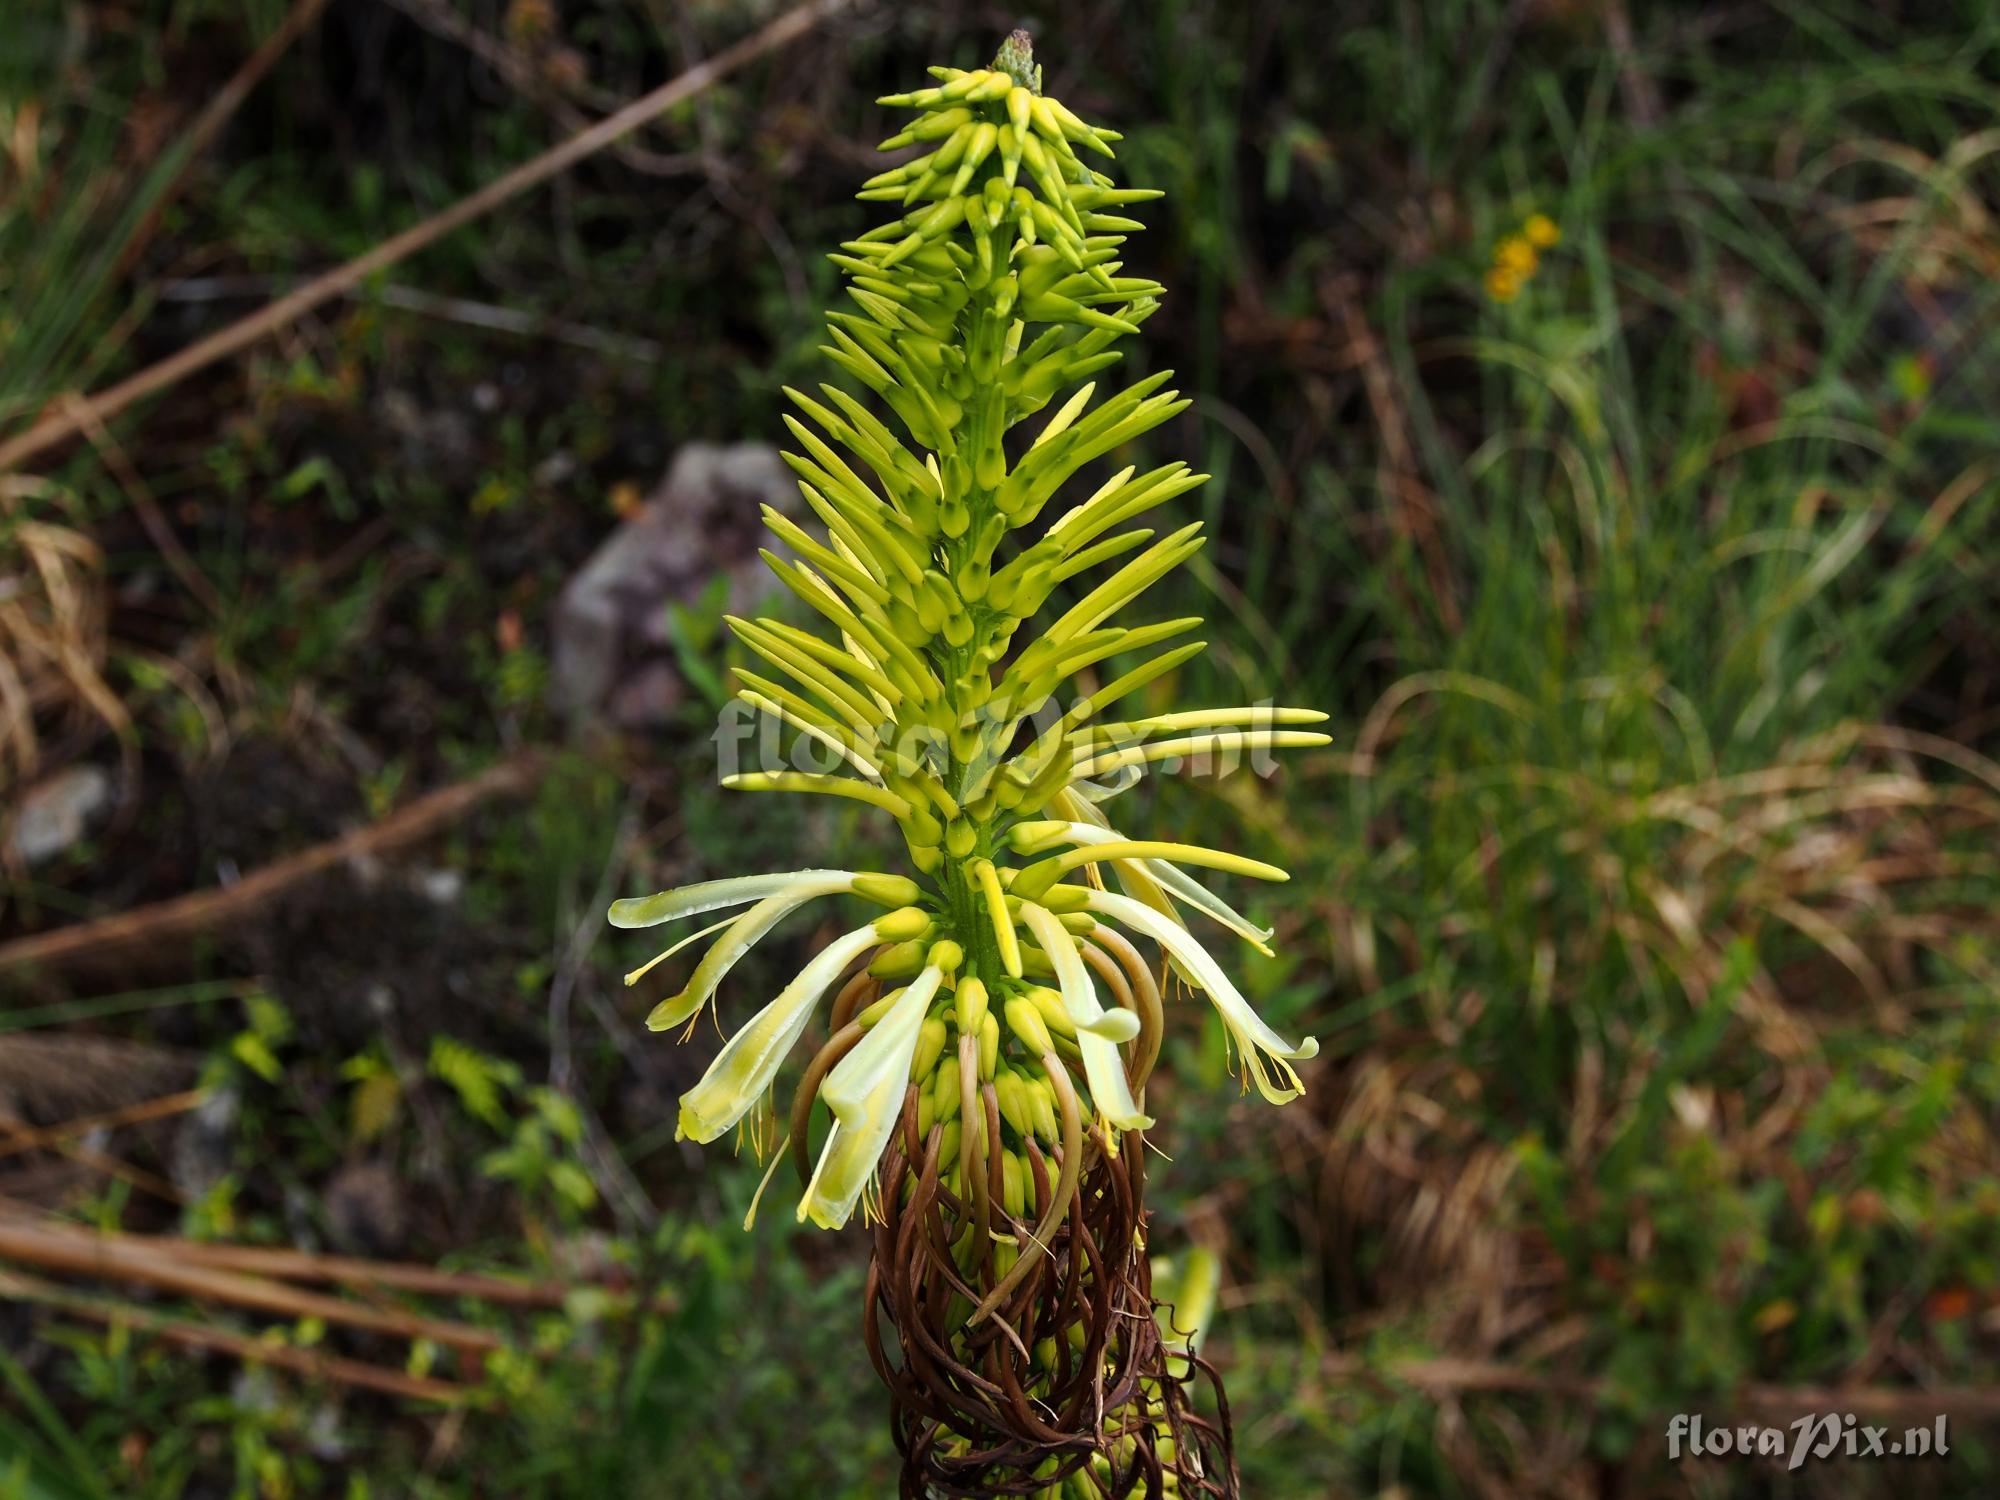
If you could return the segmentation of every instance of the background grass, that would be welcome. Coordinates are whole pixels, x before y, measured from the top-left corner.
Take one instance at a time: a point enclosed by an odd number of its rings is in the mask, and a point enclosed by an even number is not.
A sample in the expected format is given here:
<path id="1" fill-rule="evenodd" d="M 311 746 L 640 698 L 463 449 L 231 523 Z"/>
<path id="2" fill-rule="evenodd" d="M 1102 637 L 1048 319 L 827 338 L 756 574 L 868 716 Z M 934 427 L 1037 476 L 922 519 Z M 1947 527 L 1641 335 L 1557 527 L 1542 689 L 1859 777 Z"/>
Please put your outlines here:
<path id="1" fill-rule="evenodd" d="M 1754 1386 L 1892 1388 L 1926 1421 L 1926 1387 L 1993 1387 L 2000 1219 L 1996 892 L 1994 155 L 2000 24 L 1985 5 L 1163 4 L 1078 6 L 1038 28 L 1051 90 L 1125 130 L 1124 176 L 1168 190 L 1133 260 L 1172 291 L 1130 373 L 1171 365 L 1196 406 L 1148 446 L 1217 476 L 1186 502 L 1216 537 L 1172 612 L 1212 613 L 1214 648 L 1156 692 L 1177 703 L 1272 697 L 1331 710 L 1336 743 L 1273 780 L 1148 784 L 1146 820 L 1284 861 L 1293 883 L 1254 896 L 1282 955 L 1236 965 L 1267 1016 L 1324 1041 L 1306 1101 L 1279 1113 L 1233 1096 L 1218 1031 L 1190 1008 L 1169 1042 L 1156 1243 L 1211 1242 L 1229 1266 L 1218 1335 L 1252 1496 L 1990 1493 L 2000 1451 L 1963 1418 L 1948 1462 L 1780 1469 L 1664 1458 L 1667 1413 L 1736 1419 Z M 869 820 L 707 796 L 708 683 L 730 663 L 711 608 L 691 599 L 678 627 L 689 703 L 672 730 L 574 743 L 528 805 L 488 808 L 385 877 L 342 872 L 259 927 L 158 972 L 87 983 L 14 975 L 7 1037 L 130 1039 L 187 1064 L 231 1106 L 203 1146 L 142 1132 L 109 1143 L 172 1193 L 77 1171 L 50 1200 L 78 1222 L 519 1268 L 611 1286 L 504 1326 L 515 1350 L 483 1368 L 295 1326 L 282 1337 L 482 1381 L 495 1405 L 460 1416 L 259 1372 L 27 1300 L 7 1306 L 0 1495 L 882 1495 L 892 1456 L 855 1324 L 860 1245 L 767 1222 L 738 1233 L 757 1168 L 671 1143 L 672 1100 L 707 1054 L 633 1031 L 652 996 L 616 982 L 646 951 L 594 926 L 607 881 L 620 890 L 884 847 Z M 0 786 L 92 762 L 117 772 L 121 810 L 57 863 L 7 875 L 4 930 L 26 934 L 217 883 L 565 729 L 548 706 L 547 623 L 556 592 L 685 441 L 773 437 L 780 384 L 815 377 L 827 247 L 855 230 L 883 93 L 933 61 L 976 62 L 1014 15 L 940 4 L 845 18 L 339 303 L 11 482 L 5 660 L 40 685 Z M 336 4 L 181 176 L 173 143 L 283 6 L 90 2 L 26 6 L 1 71 L 0 426 L 136 367 L 406 225 L 763 20 L 762 3 Z M 1562 233 L 1509 302 L 1485 288 L 1498 245 L 1537 212 Z M 474 306 L 551 319 L 528 337 L 468 324 Z M 811 940 L 805 932 L 741 972 L 752 995 Z M 354 1208 L 354 1183 L 387 1180 L 388 1203 Z"/>

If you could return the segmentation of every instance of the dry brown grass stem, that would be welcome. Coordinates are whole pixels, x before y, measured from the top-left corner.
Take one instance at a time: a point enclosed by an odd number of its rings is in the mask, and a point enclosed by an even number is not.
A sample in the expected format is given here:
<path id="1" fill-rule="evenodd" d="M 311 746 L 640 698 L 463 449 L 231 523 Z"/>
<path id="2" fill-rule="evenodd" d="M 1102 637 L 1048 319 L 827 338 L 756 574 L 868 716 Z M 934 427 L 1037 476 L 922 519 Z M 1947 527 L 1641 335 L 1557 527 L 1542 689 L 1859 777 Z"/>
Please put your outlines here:
<path id="1" fill-rule="evenodd" d="M 213 1326 L 172 1319 L 132 1305 L 78 1294 L 37 1278 L 0 1269 L 0 1295 L 112 1327 L 126 1327 L 191 1348 L 228 1355 L 249 1364 L 269 1365 L 319 1380 L 418 1401 L 458 1404 L 475 1394 L 466 1386 L 331 1355 L 324 1351 L 273 1342 Z"/>
<path id="2" fill-rule="evenodd" d="M 177 1237 L 119 1234 L 118 1241 L 187 1264 L 286 1281 L 329 1284 L 352 1288 L 376 1288 L 416 1294 L 471 1299 L 494 1304 L 559 1307 L 576 1287 L 568 1283 L 521 1280 L 479 1273 L 444 1270 L 432 1265 L 333 1255 L 284 1248 L 195 1241 Z M 95 1232 L 54 1219 L 24 1205 L 17 1209 L 0 1200 L 0 1220 L 11 1214 L 49 1232 L 92 1238 Z"/>
<path id="3" fill-rule="evenodd" d="M 209 1265 L 177 1252 L 175 1244 L 115 1233 L 81 1233 L 9 1217 L 0 1217 L 0 1257 L 44 1270 L 135 1284 L 290 1319 L 316 1318 L 328 1324 L 413 1340 L 422 1339 L 473 1353 L 493 1352 L 505 1346 L 497 1334 L 463 1323 L 437 1319 L 390 1307 L 371 1306 L 308 1291 L 263 1277 Z"/>
<path id="4" fill-rule="evenodd" d="M 446 828 L 492 797 L 518 795 L 537 786 L 547 768 L 544 756 L 526 751 L 468 779 L 426 795 L 379 822 L 274 862 L 228 887 L 194 892 L 152 905 L 24 938 L 0 947 L 0 974 L 118 966 L 142 951 L 150 956 L 232 927 L 260 913 L 294 887 L 347 861 L 385 854 Z"/>

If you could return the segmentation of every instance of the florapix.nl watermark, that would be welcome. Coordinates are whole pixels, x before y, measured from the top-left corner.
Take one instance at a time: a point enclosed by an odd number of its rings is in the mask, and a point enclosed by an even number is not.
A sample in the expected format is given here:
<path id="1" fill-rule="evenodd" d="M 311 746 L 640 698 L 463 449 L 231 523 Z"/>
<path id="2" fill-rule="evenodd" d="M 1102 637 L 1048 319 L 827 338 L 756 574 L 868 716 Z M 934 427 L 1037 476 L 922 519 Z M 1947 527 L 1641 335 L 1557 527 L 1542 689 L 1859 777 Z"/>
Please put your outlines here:
<path id="1" fill-rule="evenodd" d="M 1668 1458 L 1770 1458 L 1782 1460 L 1788 1470 L 1797 1471 L 1810 1462 L 1843 1459 L 1945 1458 L 1950 1452 L 1947 1415 L 1939 1414 L 1923 1425 L 1899 1428 L 1871 1425 L 1852 1413 L 1809 1413 L 1781 1426 L 1750 1424 L 1709 1424 L 1698 1414 L 1676 1413 L 1664 1429 Z"/>

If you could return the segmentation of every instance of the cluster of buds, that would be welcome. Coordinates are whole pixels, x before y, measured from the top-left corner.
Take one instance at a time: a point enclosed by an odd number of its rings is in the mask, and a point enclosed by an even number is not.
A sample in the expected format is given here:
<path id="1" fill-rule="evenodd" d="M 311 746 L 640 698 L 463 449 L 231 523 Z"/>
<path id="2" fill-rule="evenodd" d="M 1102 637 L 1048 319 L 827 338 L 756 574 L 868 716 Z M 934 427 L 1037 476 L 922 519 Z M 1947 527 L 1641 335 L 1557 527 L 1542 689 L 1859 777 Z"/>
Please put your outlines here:
<path id="1" fill-rule="evenodd" d="M 1106 1381 L 1135 1399 L 1161 1379 L 1114 1352 L 1111 1286 L 1130 1291 L 1143 1225 L 1128 1137 L 1150 1125 L 1142 1096 L 1164 1032 L 1163 986 L 1176 980 L 1213 1002 L 1249 1082 L 1280 1104 L 1302 1090 L 1294 1065 L 1317 1047 L 1284 1039 L 1260 1018 L 1182 916 L 1197 915 L 1263 950 L 1269 935 L 1197 880 L 1192 869 L 1282 881 L 1283 871 L 1225 850 L 1128 836 L 1105 807 L 1159 764 L 1325 743 L 1317 712 L 1263 707 L 1183 711 L 1115 721 L 1109 711 L 1193 657 L 1198 617 L 1132 625 L 1114 619 L 1202 545 L 1198 523 L 1161 535 L 1136 521 L 1205 480 L 1182 463 L 1117 469 L 1077 504 L 1055 506 L 1073 477 L 1186 408 L 1161 373 L 1099 400 L 1095 380 L 1158 305 L 1159 284 L 1121 274 L 1121 244 L 1140 224 L 1119 212 L 1158 194 L 1116 187 L 1100 168 L 1118 139 L 1043 94 L 1024 32 L 985 70 L 932 69 L 937 86 L 881 101 L 917 114 L 884 148 L 923 148 L 861 192 L 899 213 L 835 254 L 854 307 L 830 314 L 827 356 L 880 404 L 834 384 L 794 392 L 792 465 L 819 530 L 767 508 L 764 520 L 793 556 L 764 555 L 777 578 L 823 622 L 825 634 L 772 619 L 729 622 L 769 671 L 739 671 L 740 698 L 790 727 L 835 769 L 762 769 L 725 777 L 732 789 L 827 794 L 873 804 L 899 824 L 911 874 L 805 870 L 716 881 L 615 904 L 611 921 L 630 928 L 747 906 L 688 940 L 719 934 L 683 988 L 652 1012 L 655 1030 L 694 1022 L 740 957 L 789 913 L 820 897 L 851 895 L 883 911 L 831 941 L 731 1039 L 680 1104 L 680 1134 L 703 1143 L 763 1119 L 779 1071 L 831 993 L 827 1040 L 806 1065 L 790 1109 L 790 1151 L 804 1183 L 797 1216 L 837 1228 L 860 1206 L 880 1226 L 922 1201 L 929 1270 L 881 1266 L 884 1303 L 893 1318 L 928 1321 L 960 1360 L 971 1405 L 1047 1428 L 1034 1410 L 1068 1410 L 1068 1430 L 1034 1433 L 1039 1463 L 1080 1474 L 1092 1449 L 1108 1463 Z M 909 1441 L 935 1465 L 983 1451 L 946 1416 Z M 1024 1356 L 1005 1400 L 976 1368 L 998 1345 Z M 815 1160 L 807 1143 L 818 1101 L 832 1120 Z M 1154 943 L 1168 966 L 1156 973 L 1133 939 Z M 1016 430 L 1054 405 L 1025 442 Z M 1028 630 L 1053 599 L 1061 613 Z"/>

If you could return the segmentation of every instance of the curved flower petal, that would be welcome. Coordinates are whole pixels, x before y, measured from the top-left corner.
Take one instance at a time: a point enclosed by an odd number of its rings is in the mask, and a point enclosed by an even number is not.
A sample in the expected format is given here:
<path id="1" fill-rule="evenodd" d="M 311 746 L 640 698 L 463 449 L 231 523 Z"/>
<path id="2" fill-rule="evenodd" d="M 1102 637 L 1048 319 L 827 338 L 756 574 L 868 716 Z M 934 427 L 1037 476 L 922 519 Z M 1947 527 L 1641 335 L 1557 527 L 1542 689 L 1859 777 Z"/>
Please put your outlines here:
<path id="1" fill-rule="evenodd" d="M 1272 956 L 1268 941 L 1274 933 L 1271 928 L 1260 928 L 1166 859 L 1147 859 L 1140 862 L 1147 873 L 1171 895 L 1231 930 L 1267 956 Z M 1110 828 L 1088 823 L 1073 822 L 1066 825 L 1065 837 L 1078 844 L 1101 844 L 1125 841 L 1125 836 Z"/>
<path id="2" fill-rule="evenodd" d="M 740 905 L 773 895 L 801 882 L 816 884 L 832 880 L 827 890 L 845 889 L 854 877 L 852 872 L 816 869 L 736 877 L 694 884 L 642 897 L 618 900 L 609 907 L 609 920 L 613 926 L 630 929 L 647 927 L 722 907 Z"/>
<path id="3" fill-rule="evenodd" d="M 1117 1129 L 1145 1129 L 1153 1122 L 1141 1112 L 1133 1097 L 1117 1044 L 1098 1029 L 1107 1014 L 1096 995 L 1095 988 L 1073 938 L 1054 913 L 1032 902 L 1023 902 L 1020 916 L 1054 966 L 1066 1010 L 1077 1029 L 1077 1041 L 1094 1107 L 1105 1121 Z"/>
<path id="4" fill-rule="evenodd" d="M 770 1086 L 783 1059 L 795 1045 L 823 992 L 850 961 L 879 941 L 871 924 L 846 934 L 825 946 L 779 994 L 730 1038 L 698 1083 L 681 1097 L 677 1136 L 704 1143 L 715 1139 L 734 1126 Z"/>
<path id="5" fill-rule="evenodd" d="M 810 899 L 850 889 L 856 876 L 848 872 L 829 871 L 796 873 L 778 893 L 766 897 L 733 921 L 700 961 L 681 992 L 661 1002 L 648 1017 L 647 1026 L 654 1030 L 667 1029 L 687 1021 L 711 998 L 719 984 L 736 962 L 785 916 Z"/>
<path id="6" fill-rule="evenodd" d="M 1274 955 L 1268 944 L 1274 929 L 1259 927 L 1170 862 L 1162 860 L 1147 860 L 1146 870 L 1173 896 L 1233 932 L 1267 957 Z"/>
<path id="7" fill-rule="evenodd" d="M 901 993 L 878 1022 L 830 1072 L 819 1089 L 835 1120 L 796 1216 L 825 1228 L 838 1228 L 846 1222 L 874 1170 L 898 1118 L 919 1036 L 929 1006 L 942 980 L 942 971 L 930 965 Z"/>
<path id="8" fill-rule="evenodd" d="M 1087 895 L 1086 908 L 1155 938 L 1209 996 L 1236 1042 L 1262 1095 L 1273 1103 L 1284 1103 L 1303 1092 L 1303 1085 L 1291 1063 L 1317 1055 L 1318 1043 L 1310 1036 L 1294 1047 L 1273 1031 L 1255 1012 L 1204 947 L 1184 929 L 1135 899 L 1093 889 Z M 1264 1063 L 1267 1054 L 1286 1084 L 1281 1087 L 1272 1082 Z"/>

